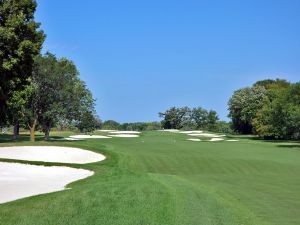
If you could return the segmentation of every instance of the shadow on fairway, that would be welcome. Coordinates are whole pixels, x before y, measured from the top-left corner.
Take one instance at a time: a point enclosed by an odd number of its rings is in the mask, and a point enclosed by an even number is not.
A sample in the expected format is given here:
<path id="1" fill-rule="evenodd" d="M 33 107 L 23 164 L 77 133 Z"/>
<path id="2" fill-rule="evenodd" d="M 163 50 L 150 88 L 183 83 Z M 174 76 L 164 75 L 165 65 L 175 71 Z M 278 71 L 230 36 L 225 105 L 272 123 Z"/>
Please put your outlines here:
<path id="1" fill-rule="evenodd" d="M 1 134 L 0 137 L 0 143 L 14 143 L 29 142 L 30 140 L 30 135 L 24 134 L 19 135 L 18 139 L 17 140 L 13 140 L 12 135 L 10 134 Z M 36 135 L 35 140 L 36 142 L 43 141 L 44 141 L 44 136 L 42 135 Z"/>
<path id="2" fill-rule="evenodd" d="M 277 147 L 286 148 L 296 148 L 300 150 L 300 144 L 295 144 L 297 143 L 293 144 L 285 144 L 277 145 Z"/>
<path id="3" fill-rule="evenodd" d="M 21 134 L 18 138 L 17 140 L 13 140 L 11 134 L 0 134 L 0 143 L 16 143 L 29 142 L 30 140 L 30 135 L 25 134 Z M 50 143 L 52 142 L 59 143 L 69 143 L 73 141 L 67 140 L 63 140 L 63 139 L 65 137 L 59 136 L 52 136 L 50 137 L 57 140 L 50 140 L 46 141 Z M 36 135 L 35 143 L 36 142 L 40 142 L 45 141 L 44 136 L 45 135 Z M 76 140 L 76 142 L 79 142 L 83 140 L 81 140 Z M 62 140 L 58 140 L 61 139 L 62 139 Z"/>

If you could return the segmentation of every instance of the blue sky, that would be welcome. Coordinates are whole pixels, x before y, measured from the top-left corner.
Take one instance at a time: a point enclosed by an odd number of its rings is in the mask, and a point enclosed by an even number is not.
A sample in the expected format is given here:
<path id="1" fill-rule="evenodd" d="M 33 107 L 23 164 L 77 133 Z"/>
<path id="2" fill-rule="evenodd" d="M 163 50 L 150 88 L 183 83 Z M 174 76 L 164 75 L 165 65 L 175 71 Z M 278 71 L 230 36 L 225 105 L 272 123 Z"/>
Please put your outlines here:
<path id="1" fill-rule="evenodd" d="M 42 23 L 42 27 L 48 36 L 44 46 L 44 51 L 48 50 L 60 57 L 64 56 L 74 61 L 81 73 L 81 77 L 87 84 L 97 101 L 97 112 L 103 120 L 112 119 L 122 122 L 147 121 L 159 120 L 158 113 L 172 106 L 200 106 L 217 111 L 222 119 L 227 120 L 227 102 L 234 90 L 250 85 L 258 80 L 270 78 L 282 78 L 293 82 L 300 81 L 300 1 L 282 0 L 222 1 L 180 0 L 147 0 L 143 1 L 121 0 L 104 1 L 94 0 L 79 1 L 69 0 L 38 0 L 37 20 Z"/>

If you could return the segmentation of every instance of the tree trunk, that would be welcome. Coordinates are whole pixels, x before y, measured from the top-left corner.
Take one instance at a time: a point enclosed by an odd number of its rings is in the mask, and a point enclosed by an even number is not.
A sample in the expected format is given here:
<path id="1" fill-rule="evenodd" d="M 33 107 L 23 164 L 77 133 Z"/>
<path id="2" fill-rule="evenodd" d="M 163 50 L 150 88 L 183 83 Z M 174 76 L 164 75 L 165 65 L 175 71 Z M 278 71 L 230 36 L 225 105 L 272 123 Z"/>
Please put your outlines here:
<path id="1" fill-rule="evenodd" d="M 30 140 L 31 142 L 35 142 L 35 128 L 30 128 Z"/>
<path id="2" fill-rule="evenodd" d="M 32 125 L 33 126 L 29 126 L 30 132 L 30 140 L 31 142 L 35 142 L 35 130 L 37 122 L 37 120 L 35 119 Z"/>
<path id="3" fill-rule="evenodd" d="M 45 140 L 48 141 L 49 141 L 50 129 L 50 127 L 47 127 L 45 131 Z"/>
<path id="4" fill-rule="evenodd" d="M 13 140 L 17 140 L 19 136 L 19 129 L 20 125 L 19 127 L 19 121 L 17 120 L 14 125 L 13 134 Z"/>

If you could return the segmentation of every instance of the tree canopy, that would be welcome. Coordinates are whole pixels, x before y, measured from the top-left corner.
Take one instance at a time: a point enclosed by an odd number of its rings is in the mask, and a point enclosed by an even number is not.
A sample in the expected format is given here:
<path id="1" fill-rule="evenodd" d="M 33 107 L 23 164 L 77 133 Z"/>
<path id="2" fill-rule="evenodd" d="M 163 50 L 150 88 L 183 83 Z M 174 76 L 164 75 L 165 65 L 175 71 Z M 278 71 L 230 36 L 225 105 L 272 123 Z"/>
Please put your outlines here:
<path id="1" fill-rule="evenodd" d="M 259 109 L 261 109 L 267 97 L 267 92 L 264 86 L 254 86 L 249 88 L 250 87 L 240 89 L 234 92 L 233 96 L 230 99 L 228 103 L 229 109 L 229 116 L 232 120 L 232 125 L 234 130 L 240 133 L 248 134 L 252 132 L 253 128 L 252 121 Z"/>
<path id="2" fill-rule="evenodd" d="M 240 133 L 253 133 L 265 138 L 296 139 L 300 139 L 300 83 L 291 84 L 285 80 L 275 79 L 277 80 L 264 80 L 256 82 L 253 86 L 241 89 L 235 92 L 229 101 L 229 109 L 230 113 L 229 116 L 231 117 L 234 130 Z"/>
<path id="3" fill-rule="evenodd" d="M 209 110 L 209 111 L 201 107 L 197 107 L 199 108 L 193 108 L 191 111 L 191 123 L 195 125 L 196 129 L 201 129 L 214 130 L 216 127 L 217 123 L 219 120 L 218 116 L 216 111 L 212 110 Z"/>
<path id="4" fill-rule="evenodd" d="M 175 107 L 171 107 L 171 108 L 162 113 L 159 113 L 159 116 L 163 118 L 162 119 L 161 123 L 163 128 L 166 129 L 202 129 L 216 131 L 218 128 L 218 123 L 220 122 L 216 111 L 212 110 L 207 110 L 201 107 L 194 108 L 184 107 L 179 108 Z"/>
<path id="5" fill-rule="evenodd" d="M 297 84 L 292 84 L 288 87 L 284 89 L 278 89 L 275 91 L 273 90 L 272 98 L 265 102 L 263 106 L 258 112 L 253 120 L 254 132 L 260 136 L 267 138 L 293 139 L 300 139 L 300 106 L 298 98 L 300 97 L 295 93 L 300 93 L 300 83 L 295 83 Z"/>
<path id="6" fill-rule="evenodd" d="M 40 28 L 40 24 L 34 21 L 34 15 L 37 5 L 35 0 L 1 0 L 0 3 L 0 119 L 3 123 L 9 114 L 7 112 L 7 102 L 15 92 L 23 89 L 32 73 L 34 58 L 40 52 L 45 36 L 43 32 Z"/>
<path id="7" fill-rule="evenodd" d="M 187 107 L 178 108 L 174 107 L 171 107 L 171 108 L 164 112 L 159 113 L 159 116 L 163 118 L 163 119 L 161 122 L 162 126 L 166 129 L 180 129 L 184 127 L 190 120 L 190 114 L 191 110 Z"/>
<path id="8" fill-rule="evenodd" d="M 31 140 L 34 141 L 34 132 L 39 127 L 45 134 L 47 139 L 48 138 L 50 130 L 58 121 L 69 121 L 69 123 L 74 123 L 81 131 L 92 131 L 94 128 L 95 117 L 94 102 L 91 92 L 87 89 L 85 84 L 79 77 L 79 73 L 72 61 L 64 58 L 58 59 L 53 54 L 47 53 L 43 55 L 36 56 L 32 76 L 29 80 L 25 90 L 15 91 L 8 105 L 17 118 L 31 130 Z"/>

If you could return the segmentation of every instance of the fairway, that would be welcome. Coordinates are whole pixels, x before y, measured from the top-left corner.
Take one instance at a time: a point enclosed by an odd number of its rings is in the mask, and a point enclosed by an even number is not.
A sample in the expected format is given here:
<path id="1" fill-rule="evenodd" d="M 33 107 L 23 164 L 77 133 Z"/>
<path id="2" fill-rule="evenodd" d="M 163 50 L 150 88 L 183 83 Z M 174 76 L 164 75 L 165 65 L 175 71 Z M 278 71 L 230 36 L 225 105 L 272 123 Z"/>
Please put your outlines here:
<path id="1" fill-rule="evenodd" d="M 106 225 L 237 225 L 298 225 L 300 221 L 300 148 L 298 143 L 292 142 L 271 142 L 255 140 L 248 136 L 232 136 L 240 142 L 209 142 L 205 141 L 197 142 L 188 141 L 186 134 L 152 131 L 154 132 L 144 132 L 137 138 L 90 139 L 73 142 L 48 142 L 38 141 L 33 145 L 54 145 L 81 148 L 104 154 L 107 158 L 105 161 L 82 165 L 68 164 L 69 167 L 88 169 L 94 171 L 95 175 L 86 179 L 71 184 L 69 190 L 32 197 L 0 205 L 0 224 L 11 225 L 83 225 Z M 29 142 L 7 143 L 3 140 L 0 146 L 29 145 Z M 57 165 L 50 163 L 31 162 L 30 164 Z"/>

